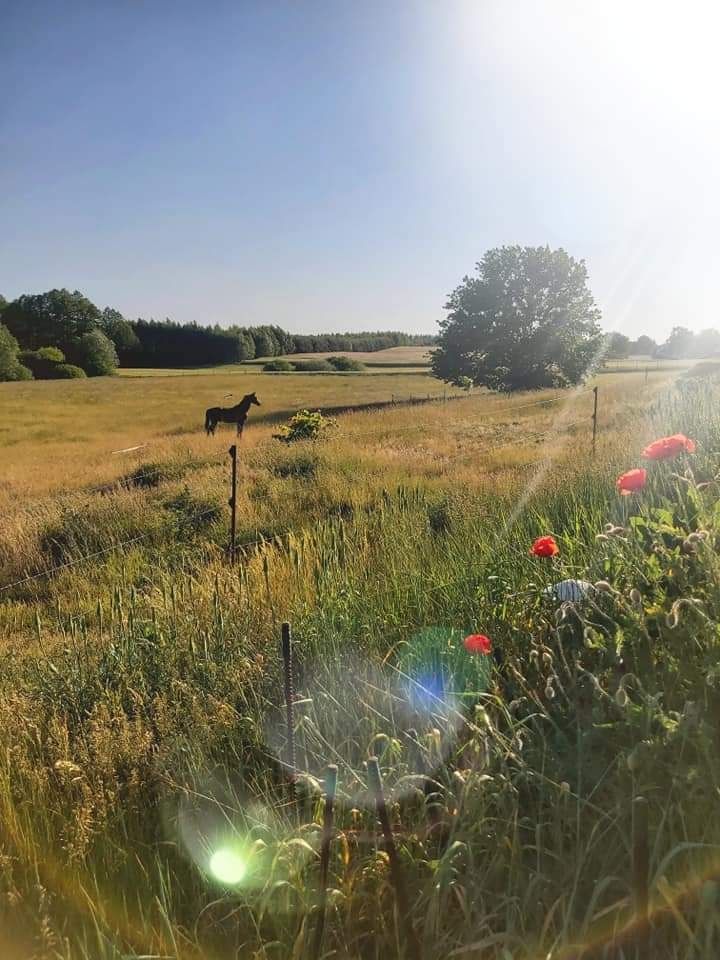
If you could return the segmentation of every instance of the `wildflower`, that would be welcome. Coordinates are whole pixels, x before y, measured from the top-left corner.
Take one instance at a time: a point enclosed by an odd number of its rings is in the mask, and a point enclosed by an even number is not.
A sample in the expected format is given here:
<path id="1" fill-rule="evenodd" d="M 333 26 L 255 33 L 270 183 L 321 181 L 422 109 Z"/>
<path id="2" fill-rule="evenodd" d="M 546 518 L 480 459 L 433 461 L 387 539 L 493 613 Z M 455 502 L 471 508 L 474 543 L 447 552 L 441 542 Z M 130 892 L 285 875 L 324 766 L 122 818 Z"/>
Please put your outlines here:
<path id="1" fill-rule="evenodd" d="M 557 543 L 553 536 L 544 536 L 536 539 L 531 548 L 531 554 L 538 557 L 548 558 L 557 555 L 560 551 Z"/>
<path id="2" fill-rule="evenodd" d="M 656 460 L 663 460 L 677 457 L 681 452 L 694 453 L 696 449 L 696 445 L 694 441 L 683 434 L 679 433 L 674 435 L 658 439 L 647 446 L 643 451 L 643 457 L 647 459 Z"/>
<path id="3" fill-rule="evenodd" d="M 466 637 L 463 642 L 466 650 L 470 653 L 488 655 L 492 652 L 492 642 L 487 636 L 480 634 L 473 634 Z"/>
<path id="4" fill-rule="evenodd" d="M 643 468 L 635 468 L 623 474 L 617 479 L 616 484 L 617 488 L 621 495 L 627 496 L 644 488 L 647 478 L 647 471 Z"/>

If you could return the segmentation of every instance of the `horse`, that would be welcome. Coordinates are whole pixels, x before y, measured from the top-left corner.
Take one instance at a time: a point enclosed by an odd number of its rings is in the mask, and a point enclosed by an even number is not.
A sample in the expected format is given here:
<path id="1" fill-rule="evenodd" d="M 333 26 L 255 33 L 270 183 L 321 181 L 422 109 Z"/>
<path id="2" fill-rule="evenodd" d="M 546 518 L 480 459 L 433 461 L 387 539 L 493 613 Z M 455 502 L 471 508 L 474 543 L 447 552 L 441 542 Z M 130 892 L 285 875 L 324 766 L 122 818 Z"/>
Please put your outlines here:
<path id="1" fill-rule="evenodd" d="M 249 408 L 253 405 L 261 405 L 255 393 L 247 394 L 236 406 L 229 408 L 214 407 L 206 410 L 205 419 L 206 435 L 214 435 L 218 422 L 235 423 L 237 427 L 237 436 L 241 438 L 244 425 L 248 415 Z"/>

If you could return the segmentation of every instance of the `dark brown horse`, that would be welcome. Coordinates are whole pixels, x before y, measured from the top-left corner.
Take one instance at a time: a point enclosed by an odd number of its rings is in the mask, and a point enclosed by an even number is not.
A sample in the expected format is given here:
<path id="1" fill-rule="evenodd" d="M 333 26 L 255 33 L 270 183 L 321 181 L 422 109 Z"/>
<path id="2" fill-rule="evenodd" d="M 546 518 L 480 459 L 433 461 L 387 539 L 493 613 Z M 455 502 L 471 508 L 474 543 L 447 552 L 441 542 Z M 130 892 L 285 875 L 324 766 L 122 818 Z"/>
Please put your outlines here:
<path id="1" fill-rule="evenodd" d="M 207 435 L 214 435 L 218 422 L 235 423 L 237 427 L 237 435 L 241 436 L 245 422 L 247 418 L 249 409 L 253 405 L 261 406 L 254 392 L 245 396 L 236 406 L 229 408 L 214 407 L 206 410 L 205 419 L 205 427 Z"/>

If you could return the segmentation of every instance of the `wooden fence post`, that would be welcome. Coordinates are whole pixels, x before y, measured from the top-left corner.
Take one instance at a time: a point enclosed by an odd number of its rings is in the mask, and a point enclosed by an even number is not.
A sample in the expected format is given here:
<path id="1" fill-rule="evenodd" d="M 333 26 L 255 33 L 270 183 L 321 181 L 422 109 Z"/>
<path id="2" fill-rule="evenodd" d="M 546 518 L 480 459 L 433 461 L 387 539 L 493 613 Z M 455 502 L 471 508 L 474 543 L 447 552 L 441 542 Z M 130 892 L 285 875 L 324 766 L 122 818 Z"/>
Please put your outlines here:
<path id="1" fill-rule="evenodd" d="M 230 539 L 229 546 L 229 553 L 231 562 L 234 563 L 236 558 L 236 525 L 237 503 L 237 445 L 233 444 L 228 450 L 231 460 L 231 494 L 228 502 L 231 509 Z"/>

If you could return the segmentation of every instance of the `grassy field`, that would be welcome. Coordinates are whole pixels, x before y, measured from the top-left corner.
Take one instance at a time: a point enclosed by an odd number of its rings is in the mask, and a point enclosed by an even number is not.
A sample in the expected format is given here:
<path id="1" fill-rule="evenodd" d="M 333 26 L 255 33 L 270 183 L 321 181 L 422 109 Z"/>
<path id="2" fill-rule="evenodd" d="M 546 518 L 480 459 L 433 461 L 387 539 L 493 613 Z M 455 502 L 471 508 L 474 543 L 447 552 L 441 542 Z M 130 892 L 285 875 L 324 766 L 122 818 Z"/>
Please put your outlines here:
<path id="1" fill-rule="evenodd" d="M 233 365 L 227 364 L 213 367 L 159 368 L 123 368 L 119 370 L 120 376 L 134 378 L 143 377 L 201 375 L 256 372 L 256 368 L 274 359 L 300 360 L 319 359 L 340 355 L 353 357 L 366 364 L 368 373 L 384 373 L 397 372 L 401 374 L 411 371 L 427 373 L 429 356 L 427 347 L 397 347 L 373 352 L 354 352 L 340 351 L 332 353 L 295 354 L 280 358 L 260 358 L 241 364 Z M 315 373 L 306 375 L 320 375 Z"/>
<path id="2" fill-rule="evenodd" d="M 235 371 L 226 367 L 214 373 L 194 375 L 190 381 L 167 377 L 148 377 L 138 381 L 121 377 L 79 381 L 50 381 L 0 385 L 0 404 L 4 414 L 0 432 L 0 450 L 7 450 L 0 490 L 0 509 L 7 498 L 24 500 L 40 492 L 73 489 L 84 484 L 101 483 L 120 475 L 135 458 L 113 456 L 114 451 L 147 443 L 139 457 L 171 455 L 174 450 L 191 450 L 201 456 L 226 447 L 231 430 L 222 431 L 211 441 L 203 432 L 204 410 L 211 406 L 232 406 L 247 393 L 256 392 L 262 405 L 252 411 L 247 430 L 247 445 L 267 436 L 299 408 L 350 406 L 413 396 L 442 395 L 444 387 L 428 376 L 418 377 L 405 373 L 367 377 L 353 375 L 262 374 L 248 367 Z"/>
<path id="3" fill-rule="evenodd" d="M 720 683 L 716 683 L 720 608 L 717 491 L 720 389 L 716 382 L 661 372 L 600 377 L 598 455 L 591 457 L 592 392 L 488 396 L 343 414 L 325 442 L 285 445 L 271 438 L 278 422 L 299 407 L 339 406 L 417 389 L 417 379 L 242 375 L 242 393 L 256 388 L 263 406 L 249 423 L 241 448 L 238 517 L 239 563 L 226 559 L 229 430 L 209 440 L 200 430 L 203 407 L 239 391 L 236 375 L 3 385 L 3 526 L 0 532 L 0 628 L 5 638 L 0 709 L 0 946 L 9 960 L 113 960 L 132 958 L 412 958 L 419 939 L 425 960 L 715 956 L 720 945 L 717 900 Z M 645 492 L 619 499 L 613 481 L 654 437 L 682 430 L 698 440 L 696 456 L 654 466 Z M 296 641 L 297 802 L 290 795 L 278 641 L 283 620 L 292 622 Z M 315 953 L 323 782 L 328 762 L 338 766 L 339 787 L 322 949 Z M 389 852 L 380 837 L 365 762 L 379 756 L 412 929 L 397 910 Z M 544 596 L 545 587 L 568 576 L 600 584 L 586 603 L 559 605 Z M 650 924 L 641 901 L 643 811 L 647 811 Z M 496 657 L 471 656 L 461 642 L 469 631 L 491 636 Z M 554 533 L 562 552 L 552 561 L 528 556 L 531 541 Z M 97 492 L 89 487 L 134 472 L 140 479 Z M 153 445 L 113 459 L 109 451 L 141 442 Z"/>

